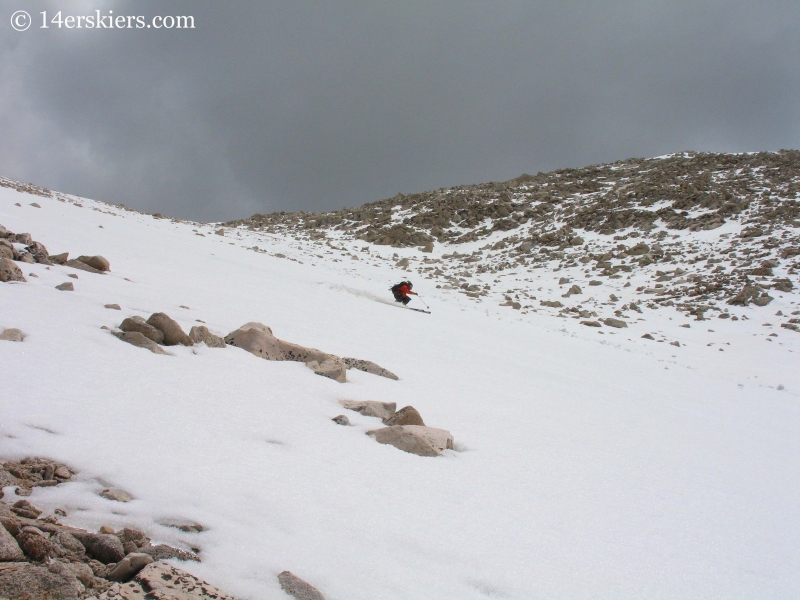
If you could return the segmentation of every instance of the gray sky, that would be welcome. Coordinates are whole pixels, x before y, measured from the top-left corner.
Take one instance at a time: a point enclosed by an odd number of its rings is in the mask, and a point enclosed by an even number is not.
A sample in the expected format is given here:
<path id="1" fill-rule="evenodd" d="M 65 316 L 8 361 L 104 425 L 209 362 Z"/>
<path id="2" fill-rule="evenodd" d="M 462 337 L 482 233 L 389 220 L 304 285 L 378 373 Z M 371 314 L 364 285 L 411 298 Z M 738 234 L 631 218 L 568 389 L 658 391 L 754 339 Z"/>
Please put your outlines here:
<path id="1" fill-rule="evenodd" d="M 686 150 L 741 151 L 800 148 L 800 2 L 763 0 L 573 1 L 398 1 L 305 2 L 290 1 L 138 2 L 0 0 L 0 174 L 67 192 L 185 218 L 227 220 L 275 210 L 331 210 L 406 193 L 454 185 L 510 179 L 520 174 Z M 43 10 L 50 21 L 59 9 L 63 17 L 112 13 L 116 16 L 194 16 L 195 30 L 41 28 Z M 23 8 L 34 18 L 29 30 L 18 32 L 11 28 L 11 14 Z"/>

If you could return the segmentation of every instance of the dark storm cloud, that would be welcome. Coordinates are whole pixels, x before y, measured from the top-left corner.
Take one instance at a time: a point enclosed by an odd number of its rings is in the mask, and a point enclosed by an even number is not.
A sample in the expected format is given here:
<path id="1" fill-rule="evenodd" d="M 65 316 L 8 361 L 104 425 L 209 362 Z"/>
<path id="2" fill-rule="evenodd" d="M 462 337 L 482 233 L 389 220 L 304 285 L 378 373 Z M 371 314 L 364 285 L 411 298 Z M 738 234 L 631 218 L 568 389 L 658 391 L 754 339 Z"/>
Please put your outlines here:
<path id="1" fill-rule="evenodd" d="M 230 219 L 268 211 L 338 209 L 393 195 L 458 184 L 508 179 L 521 173 L 685 150 L 739 151 L 798 147 L 800 92 L 800 6 L 797 2 L 691 1 L 653 2 L 318 2 L 41 2 L 0 0 L 0 174 L 95 198 L 195 219 Z M 188 31 L 39 29 L 42 11 L 67 15 L 107 14 L 124 15 L 192 15 L 197 28 Z M 19 33 L 10 28 L 10 15 L 23 8 L 35 18 L 31 29 Z"/>

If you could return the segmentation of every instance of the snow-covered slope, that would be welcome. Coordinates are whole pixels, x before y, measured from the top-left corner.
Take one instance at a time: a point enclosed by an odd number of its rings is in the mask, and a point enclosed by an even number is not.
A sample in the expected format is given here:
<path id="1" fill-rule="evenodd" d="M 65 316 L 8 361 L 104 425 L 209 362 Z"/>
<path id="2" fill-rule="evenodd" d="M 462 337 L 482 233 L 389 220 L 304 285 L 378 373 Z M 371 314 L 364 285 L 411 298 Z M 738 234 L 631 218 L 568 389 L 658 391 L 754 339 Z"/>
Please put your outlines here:
<path id="1" fill-rule="evenodd" d="M 90 528 L 136 526 L 156 540 L 198 548 L 204 562 L 183 567 L 241 598 L 285 598 L 275 575 L 287 568 L 322 590 L 329 599 L 796 597 L 800 591 L 800 466 L 800 379 L 797 369 L 800 333 L 780 327 L 798 307 L 796 293 L 773 291 L 768 306 L 722 304 L 732 318 L 697 320 L 674 310 L 649 309 L 640 299 L 653 274 L 638 268 L 592 287 L 579 279 L 583 264 L 526 264 L 492 273 L 493 295 L 466 295 L 433 273 L 455 249 L 437 242 L 430 252 L 367 243 L 336 229 L 320 237 L 180 222 L 64 195 L 36 194 L 0 187 L 0 223 L 14 232 L 29 232 L 52 253 L 100 254 L 111 260 L 111 273 L 99 276 L 63 267 L 22 264 L 28 282 L 0 285 L 0 327 L 23 329 L 23 343 L 0 342 L 0 373 L 3 383 L 0 457 L 46 456 L 66 462 L 81 473 L 77 481 L 35 491 L 30 500 L 40 508 L 67 510 L 63 522 Z M 187 330 L 199 319 L 220 336 L 249 321 L 263 321 L 281 338 L 336 354 L 372 360 L 400 375 L 398 382 L 351 370 L 346 384 L 319 377 L 299 363 L 263 361 L 237 348 L 171 347 L 165 357 L 122 343 L 109 333 L 124 317 L 165 311 Z M 377 443 L 363 433 L 381 422 L 341 409 L 339 399 L 391 401 L 417 408 L 427 424 L 452 431 L 456 449 L 438 458 L 422 458 Z M 388 286 L 411 274 L 432 315 L 402 310 L 390 304 Z M 567 304 L 576 297 L 560 298 L 577 280 L 587 301 L 574 314 L 513 308 L 526 295 Z M 717 244 L 727 224 L 717 230 L 676 231 L 684 245 Z M 511 234 L 500 229 L 457 247 L 460 258 Z M 627 328 L 585 326 L 580 321 L 612 316 L 624 302 Z M 171 519 L 195 520 L 207 529 L 187 534 L 159 524 Z M 109 484 L 135 497 L 124 504 L 100 498 L 96 493 Z M 608 234 L 581 232 L 587 245 L 607 243 Z M 355 426 L 343 428 L 330 420 L 345 411 Z M 54 289 L 65 280 L 75 283 L 74 293 Z M 408 257 L 409 270 L 394 263 Z"/>

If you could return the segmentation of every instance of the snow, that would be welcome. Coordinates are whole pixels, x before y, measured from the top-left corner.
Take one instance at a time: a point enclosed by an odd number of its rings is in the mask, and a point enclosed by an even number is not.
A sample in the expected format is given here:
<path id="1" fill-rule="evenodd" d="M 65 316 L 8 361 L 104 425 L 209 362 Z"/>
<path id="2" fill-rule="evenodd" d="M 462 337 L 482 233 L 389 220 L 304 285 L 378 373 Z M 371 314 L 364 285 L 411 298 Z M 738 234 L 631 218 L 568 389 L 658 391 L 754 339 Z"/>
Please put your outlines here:
<path id="1" fill-rule="evenodd" d="M 290 239 L 243 231 L 214 235 L 215 227 L 159 219 L 84 199 L 50 200 L 0 187 L 0 223 L 17 232 L 29 232 L 52 253 L 101 254 L 110 260 L 112 272 L 99 276 L 59 266 L 23 265 L 28 283 L 0 285 L 0 327 L 17 327 L 27 335 L 23 343 L 0 342 L 0 374 L 4 383 L 0 445 L 1 457 L 43 456 L 65 462 L 81 473 L 75 482 L 35 490 L 30 502 L 44 510 L 66 509 L 65 523 L 88 528 L 135 526 L 160 542 L 199 548 L 203 562 L 179 565 L 230 593 L 251 600 L 285 598 L 275 576 L 286 568 L 319 588 L 330 599 L 797 597 L 800 592 L 800 519 L 797 505 L 800 477 L 800 385 L 794 332 L 780 330 L 775 342 L 765 344 L 767 314 L 792 311 L 791 298 L 778 298 L 762 313 L 736 309 L 747 323 L 713 319 L 685 327 L 676 312 L 655 312 L 624 330 L 598 332 L 577 322 L 472 302 L 417 278 L 415 288 L 432 308 L 431 316 L 393 308 L 387 287 L 407 274 L 379 261 L 353 260 L 363 241 L 335 253 Z M 269 324 L 277 337 L 340 355 L 371 360 L 400 375 L 398 382 L 351 370 L 345 385 L 318 376 L 299 363 L 264 361 L 236 348 L 171 347 L 163 357 L 118 341 L 100 326 L 115 327 L 127 316 L 166 312 L 187 330 L 201 318 L 213 333 L 224 335 L 250 320 Z M 452 431 L 457 447 L 440 458 L 421 458 L 378 443 L 363 434 L 381 422 L 341 408 L 339 399 L 388 401 L 417 408 L 427 424 Z M 122 505 L 96 495 L 108 485 L 125 490 L 135 499 Z M 170 520 L 195 520 L 207 530 L 193 535 L 163 525 Z M 541 271 L 534 283 L 515 283 L 557 290 L 558 273 Z M 646 331 L 681 340 L 682 348 L 639 340 Z M 407 255 L 412 251 L 370 247 L 371 255 Z M 330 418 L 345 413 L 355 426 L 336 426 Z M 74 293 L 54 289 L 64 281 L 74 282 Z M 106 303 L 120 303 L 122 311 L 104 309 Z M 453 250 L 437 246 L 434 257 Z"/>

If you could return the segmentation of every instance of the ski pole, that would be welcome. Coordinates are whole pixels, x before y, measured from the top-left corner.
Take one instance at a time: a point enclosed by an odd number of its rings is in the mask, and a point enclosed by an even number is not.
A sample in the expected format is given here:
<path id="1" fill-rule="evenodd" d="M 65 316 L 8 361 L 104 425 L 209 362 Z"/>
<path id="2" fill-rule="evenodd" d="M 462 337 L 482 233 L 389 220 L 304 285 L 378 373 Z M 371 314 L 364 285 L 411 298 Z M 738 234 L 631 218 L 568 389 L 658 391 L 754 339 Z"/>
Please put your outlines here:
<path id="1" fill-rule="evenodd" d="M 425 307 L 428 309 L 430 308 L 419 295 L 418 293 L 417 295 L 418 297 Z"/>

